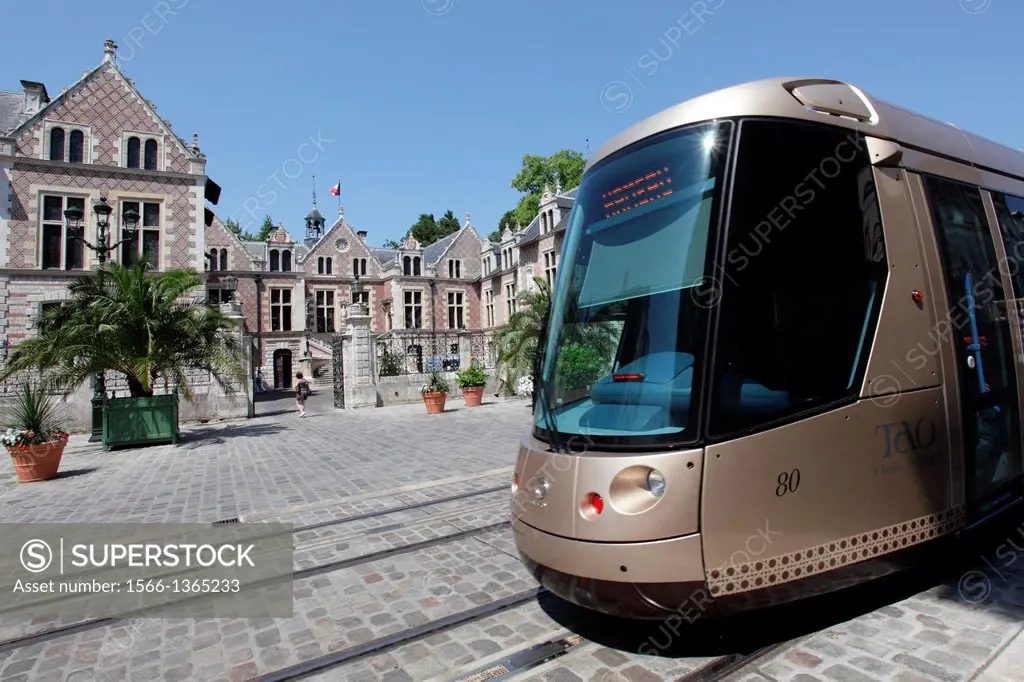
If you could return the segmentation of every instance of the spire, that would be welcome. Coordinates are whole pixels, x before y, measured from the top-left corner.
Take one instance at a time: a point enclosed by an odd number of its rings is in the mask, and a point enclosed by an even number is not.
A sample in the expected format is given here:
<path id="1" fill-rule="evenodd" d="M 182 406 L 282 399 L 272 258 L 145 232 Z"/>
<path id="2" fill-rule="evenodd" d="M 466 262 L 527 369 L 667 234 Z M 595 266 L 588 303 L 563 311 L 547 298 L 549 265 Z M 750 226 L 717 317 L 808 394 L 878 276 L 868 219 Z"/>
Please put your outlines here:
<path id="1" fill-rule="evenodd" d="M 467 210 L 465 214 L 465 226 L 469 226 L 470 224 L 470 211 Z"/>
<path id="2" fill-rule="evenodd" d="M 339 200 L 338 213 L 339 218 L 342 218 L 344 215 L 344 209 L 342 204 Z"/>
<path id="3" fill-rule="evenodd" d="M 556 182 L 555 194 L 557 195 L 562 193 L 562 187 L 559 178 Z"/>
<path id="4" fill-rule="evenodd" d="M 316 188 L 315 173 L 312 176 L 312 200 L 313 208 L 316 209 L 316 193 L 315 186 Z"/>

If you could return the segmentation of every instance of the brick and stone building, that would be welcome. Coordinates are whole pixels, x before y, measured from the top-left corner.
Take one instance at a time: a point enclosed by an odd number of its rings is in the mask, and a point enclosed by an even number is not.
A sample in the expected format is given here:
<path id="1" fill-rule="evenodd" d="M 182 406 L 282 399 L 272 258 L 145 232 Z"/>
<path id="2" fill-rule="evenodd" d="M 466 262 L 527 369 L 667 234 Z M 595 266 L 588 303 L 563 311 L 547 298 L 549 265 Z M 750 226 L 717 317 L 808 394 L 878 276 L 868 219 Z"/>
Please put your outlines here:
<path id="1" fill-rule="evenodd" d="M 97 234 L 94 204 L 104 197 L 113 209 L 110 218 L 110 244 L 122 240 L 123 215 L 131 208 L 139 217 L 136 236 L 108 254 L 107 258 L 128 264 L 146 254 L 159 270 L 186 268 L 204 269 L 206 221 L 211 214 L 206 202 L 217 202 L 221 188 L 206 176 L 206 157 L 199 149 L 197 135 L 187 144 L 118 67 L 116 45 L 110 40 L 105 42 L 102 62 L 69 87 L 54 95 L 41 83 L 22 80 L 22 92 L 0 92 L 0 357 L 6 357 L 9 348 L 34 332 L 34 325 L 46 305 L 66 298 L 68 284 L 97 267 L 97 255 L 71 236 L 63 212 L 73 205 L 84 210 L 82 237 L 95 245 Z M 246 399 L 230 401 L 213 389 L 208 377 L 194 376 L 199 402 L 183 406 L 183 418 L 231 414 L 247 414 Z M 76 429 L 88 424 L 90 387 L 84 385 L 66 404 L 69 425 Z M 112 373 L 108 378 L 107 390 L 124 396 L 127 387 Z"/>
<path id="2" fill-rule="evenodd" d="M 417 399 L 423 372 L 436 368 L 449 371 L 472 358 L 492 368 L 495 360 L 493 334 L 517 308 L 518 293 L 533 289 L 535 276 L 554 282 L 562 236 L 576 191 L 544 190 L 538 215 L 524 229 L 504 231 L 498 244 L 488 240 L 472 225 L 468 211 L 461 230 L 425 247 L 410 237 L 393 249 L 372 246 L 367 232 L 350 224 L 341 207 L 331 225 L 314 205 L 304 221 L 300 243 L 281 225 L 263 242 L 242 241 L 213 211 L 221 188 L 206 176 L 206 159 L 194 135 L 191 144 L 179 137 L 118 66 L 116 44 L 106 41 L 102 63 L 53 98 L 42 83 L 21 81 L 21 92 L 0 92 L 0 354 L 30 334 L 45 305 L 63 300 L 70 282 L 96 268 L 96 254 L 69 237 L 62 211 L 74 204 L 84 209 L 84 237 L 95 244 L 96 229 L 92 206 L 103 195 L 111 205 L 111 242 L 120 240 L 121 214 L 132 207 L 140 214 L 138 237 L 109 256 L 125 263 L 146 253 L 156 261 L 156 270 L 190 267 L 203 274 L 207 298 L 238 316 L 242 338 L 251 350 L 251 367 L 270 387 L 291 387 L 297 370 L 328 386 L 333 380 L 337 339 L 357 345 L 356 337 L 369 339 L 368 370 L 347 355 L 348 374 L 364 372 L 376 386 L 376 404 Z M 205 377 L 196 376 L 197 405 L 183 407 L 183 419 L 251 415 L 251 395 L 241 402 L 224 397 Z M 67 402 L 71 426 L 87 425 L 91 387 L 85 386 Z M 116 376 L 108 376 L 108 391 L 125 393 Z"/>

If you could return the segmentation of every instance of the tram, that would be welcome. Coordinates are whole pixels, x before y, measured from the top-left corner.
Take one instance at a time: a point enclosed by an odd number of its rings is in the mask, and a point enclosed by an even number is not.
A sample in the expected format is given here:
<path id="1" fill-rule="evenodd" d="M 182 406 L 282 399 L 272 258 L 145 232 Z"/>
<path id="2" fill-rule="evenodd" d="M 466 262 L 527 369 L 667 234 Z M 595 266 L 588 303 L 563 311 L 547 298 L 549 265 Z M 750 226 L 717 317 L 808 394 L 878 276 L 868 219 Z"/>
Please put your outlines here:
<path id="1" fill-rule="evenodd" d="M 821 78 L 775 78 L 741 84 L 684 101 L 632 126 L 602 146 L 587 162 L 564 235 L 548 321 L 538 345 L 532 429 L 521 441 L 512 482 L 513 535 L 522 560 L 542 586 L 567 601 L 608 614 L 642 619 L 729 612 L 795 600 L 873 579 L 920 560 L 921 553 L 1019 509 L 1022 501 L 1022 332 L 1024 279 L 1024 153 L 872 97 L 853 84 Z"/>

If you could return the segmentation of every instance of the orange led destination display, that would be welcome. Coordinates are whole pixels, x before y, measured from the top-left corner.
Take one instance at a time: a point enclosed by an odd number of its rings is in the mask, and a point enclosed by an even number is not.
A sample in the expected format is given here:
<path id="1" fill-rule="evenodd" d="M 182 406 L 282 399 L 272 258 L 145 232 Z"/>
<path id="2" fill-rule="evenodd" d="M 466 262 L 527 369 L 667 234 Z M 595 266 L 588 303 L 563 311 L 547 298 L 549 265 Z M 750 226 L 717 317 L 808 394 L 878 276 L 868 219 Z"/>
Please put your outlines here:
<path id="1" fill-rule="evenodd" d="M 670 195 L 672 193 L 670 172 L 668 166 L 640 175 L 628 182 L 603 193 L 601 196 L 607 219 Z"/>

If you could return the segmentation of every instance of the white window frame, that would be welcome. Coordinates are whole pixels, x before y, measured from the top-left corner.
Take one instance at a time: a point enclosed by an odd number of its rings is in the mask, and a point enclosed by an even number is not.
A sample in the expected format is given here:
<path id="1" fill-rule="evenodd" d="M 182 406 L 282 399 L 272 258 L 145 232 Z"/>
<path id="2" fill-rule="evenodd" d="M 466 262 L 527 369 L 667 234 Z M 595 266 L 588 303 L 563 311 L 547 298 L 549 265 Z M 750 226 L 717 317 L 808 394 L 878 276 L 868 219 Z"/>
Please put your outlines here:
<path id="1" fill-rule="evenodd" d="M 55 120 L 45 120 L 42 133 L 42 141 L 40 159 L 49 161 L 50 153 L 50 137 L 52 128 L 62 128 L 65 132 L 63 155 L 63 163 L 69 163 L 70 141 L 71 132 L 77 130 L 83 133 L 83 164 L 89 164 L 93 163 L 92 144 L 92 134 L 91 125 L 86 125 Z"/>
<path id="2" fill-rule="evenodd" d="M 334 289 L 328 288 L 318 288 L 313 290 L 314 304 L 314 330 L 318 333 L 336 333 L 338 329 L 339 318 L 338 309 L 338 298 L 337 293 Z M 324 309 L 325 328 L 322 332 L 319 328 L 319 312 Z M 320 294 L 323 294 L 324 304 L 320 305 L 319 298 Z M 328 320 L 327 310 L 331 311 L 330 320 Z M 330 298 L 330 304 L 326 303 L 329 296 Z"/>
<path id="3" fill-rule="evenodd" d="M 403 328 L 408 329 L 424 329 L 429 321 L 424 313 L 425 309 L 425 291 L 421 288 L 407 288 L 402 290 L 402 316 Z M 420 327 L 410 326 L 406 326 L 407 321 L 406 312 L 406 308 L 409 304 L 413 306 L 413 317 L 415 317 L 415 309 L 416 303 L 406 304 L 406 293 L 418 293 L 420 301 L 418 305 L 420 309 Z"/>
<path id="4" fill-rule="evenodd" d="M 61 268 L 46 268 L 49 271 L 77 272 L 91 268 L 90 249 L 82 245 L 82 269 L 66 269 L 67 255 L 66 247 L 68 236 L 67 221 L 63 214 L 67 207 L 67 202 L 69 198 L 81 199 L 83 203 L 83 215 L 81 227 L 83 238 L 89 239 L 88 229 L 91 223 L 89 214 L 91 210 L 90 195 L 86 193 L 59 189 L 41 189 L 36 191 L 37 203 L 37 236 L 36 261 L 38 269 L 42 270 L 45 246 L 44 239 L 44 225 L 56 222 L 44 220 L 44 204 L 46 196 L 58 197 L 62 199 L 60 220 L 61 228 Z"/>
<path id="5" fill-rule="evenodd" d="M 109 216 L 110 225 L 107 231 L 111 234 L 110 242 L 115 243 L 123 239 L 124 223 L 122 217 L 125 203 L 135 203 L 139 204 L 135 238 L 138 249 L 136 257 L 141 258 L 143 252 L 144 236 L 144 231 L 156 231 L 159 237 L 157 261 L 150 266 L 152 270 L 162 271 L 167 262 L 166 252 L 168 248 L 166 224 L 166 212 L 168 203 L 164 196 L 118 194 L 114 200 L 107 199 L 115 209 Z M 145 204 L 157 204 L 159 221 L 156 228 L 144 226 Z M 108 260 L 116 260 L 119 264 L 123 262 L 123 251 L 127 243 L 118 246 L 116 250 L 108 254 Z"/>
<path id="6" fill-rule="evenodd" d="M 270 312 L 270 331 L 275 332 L 291 332 L 296 331 L 293 318 L 295 301 L 294 291 L 294 287 L 276 287 L 272 286 L 268 288 L 268 309 Z M 275 305 L 281 308 L 281 314 L 279 318 L 281 322 L 281 329 L 274 330 L 273 325 L 273 312 Z M 273 291 L 289 292 L 288 296 L 289 300 L 287 304 L 283 303 L 283 294 L 279 297 L 280 301 L 277 304 L 273 303 Z M 284 329 L 284 322 L 286 318 L 288 321 L 288 329 Z M 284 315 L 284 309 L 286 305 L 288 309 L 288 314 Z"/>
<path id="7" fill-rule="evenodd" d="M 120 166 L 124 168 L 129 168 L 128 163 L 128 142 L 131 137 L 137 137 L 140 141 L 140 164 L 138 168 L 132 170 L 165 171 L 163 140 L 161 135 L 139 131 L 123 130 L 122 132 L 120 152 Z M 145 148 L 147 140 L 152 140 L 156 142 L 157 146 L 157 161 L 155 169 L 145 169 Z"/>
<path id="8" fill-rule="evenodd" d="M 448 319 L 448 329 L 454 330 L 467 329 L 468 309 L 468 303 L 465 289 L 451 289 L 446 291 L 445 303 L 446 307 L 446 315 Z M 458 326 L 453 325 L 452 312 L 453 308 L 461 312 L 462 324 Z M 452 303 L 453 294 L 456 297 L 457 303 Z"/>

